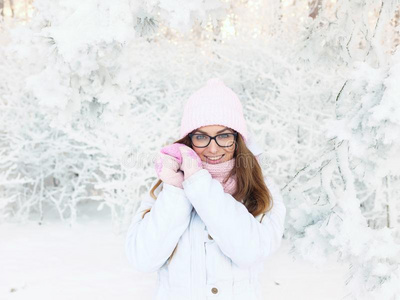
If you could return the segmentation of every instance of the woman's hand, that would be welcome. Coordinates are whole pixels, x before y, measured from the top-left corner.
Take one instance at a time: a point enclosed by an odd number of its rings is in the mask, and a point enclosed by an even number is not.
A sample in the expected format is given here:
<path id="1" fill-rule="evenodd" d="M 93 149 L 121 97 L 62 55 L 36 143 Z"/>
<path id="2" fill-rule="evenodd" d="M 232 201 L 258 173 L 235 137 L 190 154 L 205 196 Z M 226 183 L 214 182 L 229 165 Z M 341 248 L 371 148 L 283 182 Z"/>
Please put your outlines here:
<path id="1" fill-rule="evenodd" d="M 183 189 L 182 183 L 184 179 L 184 175 L 180 168 L 182 160 L 181 154 L 179 150 L 179 145 L 183 144 L 173 144 L 162 148 L 159 153 L 155 163 L 155 168 L 158 178 L 164 182 L 175 186 L 179 188 Z"/>
<path id="2" fill-rule="evenodd" d="M 179 148 L 181 156 L 182 161 L 181 166 L 181 170 L 183 171 L 184 175 L 184 180 L 185 180 L 190 177 L 190 176 L 203 168 L 202 162 L 200 158 L 195 151 L 191 148 L 185 145 L 179 144 L 181 145 Z"/>

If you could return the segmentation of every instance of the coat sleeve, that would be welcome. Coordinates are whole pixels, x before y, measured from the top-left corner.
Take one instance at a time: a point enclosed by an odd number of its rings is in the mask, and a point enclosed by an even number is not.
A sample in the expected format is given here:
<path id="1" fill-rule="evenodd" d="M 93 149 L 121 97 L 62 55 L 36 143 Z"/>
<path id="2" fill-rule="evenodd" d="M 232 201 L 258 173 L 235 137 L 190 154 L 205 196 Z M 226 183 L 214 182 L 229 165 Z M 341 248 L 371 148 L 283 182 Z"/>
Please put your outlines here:
<path id="1" fill-rule="evenodd" d="M 190 221 L 190 217 L 193 206 L 187 198 L 183 190 L 172 185 L 163 183 L 163 189 L 155 200 L 148 194 L 143 199 L 140 206 L 135 215 L 126 235 L 125 242 L 125 251 L 129 262 L 137 271 L 146 272 L 155 272 L 164 264 L 171 254 L 176 246 L 181 236 L 187 228 Z M 142 218 L 143 212 L 149 208 L 152 210 Z"/>
<path id="2" fill-rule="evenodd" d="M 279 248 L 283 236 L 286 211 L 281 194 L 279 189 L 272 179 L 268 177 L 264 178 L 273 198 L 273 208 L 268 212 L 264 216 L 261 223 L 251 214 L 243 204 L 239 202 L 229 194 L 224 192 L 223 188 L 220 182 L 212 178 L 208 170 L 202 169 L 191 176 L 183 182 L 184 191 L 198 214 L 207 227 L 209 233 L 225 255 L 229 257 L 236 265 L 242 268 L 247 268 L 260 263 Z"/>

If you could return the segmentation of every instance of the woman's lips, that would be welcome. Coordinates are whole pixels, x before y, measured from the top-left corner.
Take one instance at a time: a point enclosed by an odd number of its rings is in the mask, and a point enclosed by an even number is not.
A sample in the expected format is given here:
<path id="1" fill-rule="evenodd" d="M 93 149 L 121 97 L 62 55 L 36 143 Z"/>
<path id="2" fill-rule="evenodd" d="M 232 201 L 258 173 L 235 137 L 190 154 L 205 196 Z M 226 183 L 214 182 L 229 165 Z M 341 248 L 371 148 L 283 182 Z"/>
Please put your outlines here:
<path id="1" fill-rule="evenodd" d="M 207 160 L 207 163 L 214 164 L 220 163 L 222 160 L 224 156 L 223 154 L 220 159 L 216 160 L 212 160 L 210 159 L 206 156 L 205 156 Z"/>

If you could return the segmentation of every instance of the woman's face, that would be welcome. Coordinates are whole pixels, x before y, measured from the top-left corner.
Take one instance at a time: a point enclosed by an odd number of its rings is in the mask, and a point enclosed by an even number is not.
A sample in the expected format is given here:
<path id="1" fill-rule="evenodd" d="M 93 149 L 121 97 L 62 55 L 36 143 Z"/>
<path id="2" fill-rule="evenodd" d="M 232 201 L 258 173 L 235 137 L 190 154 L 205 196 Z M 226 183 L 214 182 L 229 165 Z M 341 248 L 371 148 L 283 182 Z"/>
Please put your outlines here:
<path id="1" fill-rule="evenodd" d="M 202 161 L 213 164 L 225 162 L 233 158 L 235 147 L 236 142 L 235 141 L 231 147 L 221 147 L 217 145 L 215 140 L 211 140 L 210 144 L 204 148 L 198 148 L 193 145 L 192 147 L 201 159 Z M 191 133 L 200 134 L 206 134 L 212 137 L 224 133 L 233 133 L 234 131 L 226 126 L 216 125 L 205 126 L 201 127 Z M 220 157 L 218 156 L 223 156 L 215 162 L 210 159 Z"/>

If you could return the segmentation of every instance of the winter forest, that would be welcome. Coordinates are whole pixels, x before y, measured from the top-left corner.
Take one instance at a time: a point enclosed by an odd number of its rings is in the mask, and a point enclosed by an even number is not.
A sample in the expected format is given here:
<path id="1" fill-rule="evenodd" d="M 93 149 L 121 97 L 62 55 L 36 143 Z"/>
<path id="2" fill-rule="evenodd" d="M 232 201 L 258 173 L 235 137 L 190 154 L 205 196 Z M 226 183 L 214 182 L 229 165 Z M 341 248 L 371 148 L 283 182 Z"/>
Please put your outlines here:
<path id="1" fill-rule="evenodd" d="M 177 140 L 183 104 L 189 95 L 212 77 L 219 77 L 240 96 L 247 123 L 254 139 L 263 150 L 260 161 L 263 172 L 273 177 L 280 187 L 287 209 L 282 263 L 271 263 L 270 277 L 279 270 L 282 282 L 297 272 L 299 277 L 308 276 L 307 269 L 293 269 L 290 264 L 300 260 L 315 270 L 323 270 L 332 264 L 343 268 L 343 276 L 334 280 L 344 289 L 340 297 L 321 291 L 313 297 L 305 288 L 290 296 L 291 284 L 270 287 L 265 283 L 265 299 L 322 299 L 399 300 L 400 293 L 400 0 L 114 0 L 0 0 L 0 299 L 147 299 L 155 277 L 134 274 L 125 261 L 121 242 L 142 197 L 155 183 L 154 159 L 160 148 Z M 62 259 L 52 256 L 58 245 L 62 245 Z M 83 266 L 98 264 L 98 269 Z M 315 280 L 312 286 L 323 285 Z M 65 262 L 71 256 L 74 262 Z"/>

